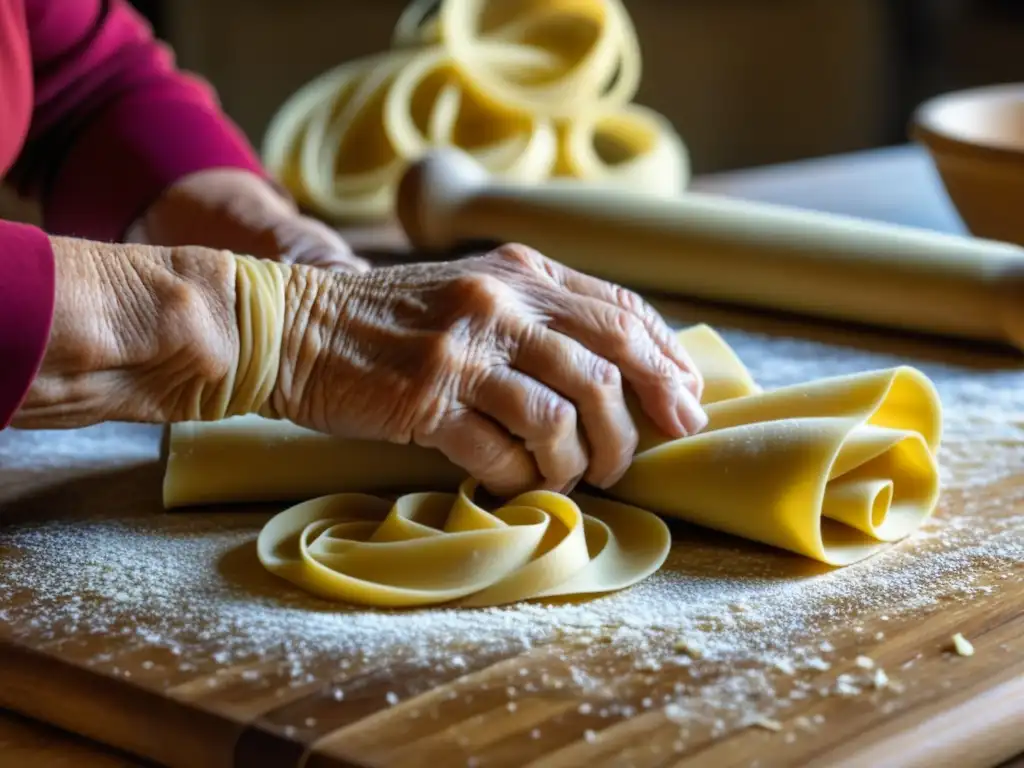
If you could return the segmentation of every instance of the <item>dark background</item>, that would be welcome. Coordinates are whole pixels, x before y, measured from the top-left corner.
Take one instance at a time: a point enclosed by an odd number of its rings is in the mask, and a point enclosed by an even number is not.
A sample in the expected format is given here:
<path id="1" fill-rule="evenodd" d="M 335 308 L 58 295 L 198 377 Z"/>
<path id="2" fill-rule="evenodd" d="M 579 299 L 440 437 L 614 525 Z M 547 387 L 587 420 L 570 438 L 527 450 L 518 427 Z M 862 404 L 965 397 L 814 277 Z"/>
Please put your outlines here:
<path id="1" fill-rule="evenodd" d="M 668 115 L 689 145 L 698 173 L 798 159 L 905 142 L 907 122 L 915 106 L 930 95 L 979 84 L 1024 80 L 1024 0 L 624 0 L 639 32 L 644 54 L 644 84 L 637 100 Z M 204 75 L 217 87 L 226 108 L 258 145 L 270 116 L 288 94 L 307 80 L 340 61 L 382 49 L 405 0 L 135 0 L 160 35 L 175 47 L 182 65 Z"/>

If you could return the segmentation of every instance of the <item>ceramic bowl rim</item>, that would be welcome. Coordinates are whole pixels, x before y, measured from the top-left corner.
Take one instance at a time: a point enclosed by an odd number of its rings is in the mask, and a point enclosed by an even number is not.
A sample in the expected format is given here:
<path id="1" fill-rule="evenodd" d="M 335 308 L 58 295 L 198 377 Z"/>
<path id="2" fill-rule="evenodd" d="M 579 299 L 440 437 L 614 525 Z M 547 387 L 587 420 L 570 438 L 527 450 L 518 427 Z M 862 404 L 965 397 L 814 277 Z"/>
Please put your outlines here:
<path id="1" fill-rule="evenodd" d="M 936 153 L 970 156 L 974 159 L 986 159 L 1024 163 L 1024 139 L 1017 148 L 1001 144 L 986 143 L 952 136 L 937 124 L 934 115 L 939 108 L 967 96 L 997 98 L 1004 98 L 1017 93 L 1024 103 L 1024 81 L 985 86 L 946 93 L 927 100 L 916 108 L 911 119 L 910 138 L 923 144 Z"/>

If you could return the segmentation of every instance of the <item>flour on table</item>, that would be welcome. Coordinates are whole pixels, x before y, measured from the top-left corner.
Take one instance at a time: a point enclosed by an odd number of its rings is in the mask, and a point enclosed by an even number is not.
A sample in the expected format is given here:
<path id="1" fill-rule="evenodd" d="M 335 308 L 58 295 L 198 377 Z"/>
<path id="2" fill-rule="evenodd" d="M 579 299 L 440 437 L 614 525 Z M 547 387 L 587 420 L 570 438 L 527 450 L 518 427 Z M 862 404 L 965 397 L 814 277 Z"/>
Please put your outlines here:
<path id="1" fill-rule="evenodd" d="M 113 641 L 79 659 L 112 674 L 194 677 L 199 671 L 245 664 L 249 681 L 274 673 L 294 685 L 335 677 L 337 701 L 348 701 L 347 675 L 382 667 L 456 675 L 469 672 L 472 658 L 503 658 L 515 653 L 546 659 L 543 674 L 513 664 L 502 682 L 511 704 L 538 691 L 559 688 L 587 695 L 586 717 L 614 719 L 661 707 L 684 729 L 700 723 L 715 733 L 749 724 L 773 731 L 777 715 L 795 702 L 821 695 L 891 694 L 899 690 L 901 669 L 882 670 L 869 657 L 877 636 L 863 627 L 864 618 L 886 615 L 892 623 L 999 590 L 1024 562 L 1024 518 L 1012 511 L 1024 497 L 1024 370 L 994 370 L 916 361 L 811 342 L 724 331 L 724 335 L 759 382 L 768 387 L 912 361 L 932 378 L 940 392 L 946 416 L 941 462 L 946 492 L 937 515 L 915 537 L 866 562 L 833 572 L 795 556 L 679 525 L 676 544 L 663 570 L 634 588 L 586 603 L 557 605 L 527 604 L 481 610 L 438 609 L 394 613 L 326 604 L 301 593 L 259 569 L 252 543 L 267 514 L 159 514 L 123 503 L 111 520 L 123 479 L 97 480 L 97 494 L 82 498 L 82 513 L 94 519 L 11 526 L 0 531 L 0 633 L 42 648 L 81 648 L 80 637 L 113 637 Z M 0 496 L 4 501 L 34 494 L 44 470 L 72 478 L 140 464 L 154 484 L 155 443 L 140 449 L 134 427 L 110 425 L 72 433 L 0 436 Z M 834 648 L 822 636 L 839 629 L 863 636 L 860 661 L 840 674 L 833 672 Z M 979 485 L 1019 475 L 998 502 L 973 492 Z M 396 705 L 416 693 L 383 687 L 381 706 Z M 637 688 L 614 696 L 625 669 Z M 684 668 L 691 683 L 657 686 Z M 805 717 L 807 731 L 821 724 Z"/>

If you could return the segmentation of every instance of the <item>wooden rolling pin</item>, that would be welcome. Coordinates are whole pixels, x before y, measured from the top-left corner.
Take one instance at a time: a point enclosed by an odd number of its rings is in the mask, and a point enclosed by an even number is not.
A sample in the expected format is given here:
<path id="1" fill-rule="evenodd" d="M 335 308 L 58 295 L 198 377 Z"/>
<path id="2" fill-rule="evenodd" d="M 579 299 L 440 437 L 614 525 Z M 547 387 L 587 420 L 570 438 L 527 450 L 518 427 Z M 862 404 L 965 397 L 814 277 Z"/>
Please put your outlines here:
<path id="1" fill-rule="evenodd" d="M 520 242 L 571 267 L 633 288 L 955 337 L 1009 343 L 1024 350 L 1024 250 L 1018 246 L 779 206 L 692 193 L 674 199 L 586 186 L 572 181 L 556 181 L 540 187 L 495 181 L 472 159 L 456 149 L 438 150 L 410 168 L 398 189 L 398 216 L 413 245 L 428 251 L 446 251 L 461 243 L 485 241 Z"/>

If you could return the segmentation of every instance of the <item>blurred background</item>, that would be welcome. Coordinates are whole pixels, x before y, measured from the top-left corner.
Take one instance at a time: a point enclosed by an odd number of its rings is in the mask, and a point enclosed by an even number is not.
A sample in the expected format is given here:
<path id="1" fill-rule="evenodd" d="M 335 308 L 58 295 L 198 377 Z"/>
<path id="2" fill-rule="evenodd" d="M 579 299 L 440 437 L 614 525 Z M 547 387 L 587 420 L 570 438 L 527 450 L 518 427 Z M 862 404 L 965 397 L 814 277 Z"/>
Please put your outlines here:
<path id="1" fill-rule="evenodd" d="M 973 85 L 1024 80 L 1024 0 L 624 0 L 638 30 L 644 57 L 643 85 L 636 100 L 659 111 L 672 120 L 689 145 L 696 173 L 707 173 L 903 143 L 908 119 L 916 104 L 928 96 Z M 271 115 L 291 92 L 319 73 L 344 60 L 387 48 L 392 27 L 408 0 L 134 0 L 159 35 L 175 48 L 180 65 L 204 76 L 219 90 L 224 106 L 258 146 Z"/>

